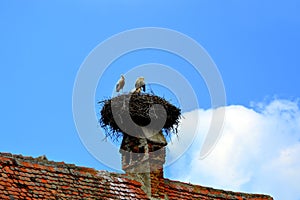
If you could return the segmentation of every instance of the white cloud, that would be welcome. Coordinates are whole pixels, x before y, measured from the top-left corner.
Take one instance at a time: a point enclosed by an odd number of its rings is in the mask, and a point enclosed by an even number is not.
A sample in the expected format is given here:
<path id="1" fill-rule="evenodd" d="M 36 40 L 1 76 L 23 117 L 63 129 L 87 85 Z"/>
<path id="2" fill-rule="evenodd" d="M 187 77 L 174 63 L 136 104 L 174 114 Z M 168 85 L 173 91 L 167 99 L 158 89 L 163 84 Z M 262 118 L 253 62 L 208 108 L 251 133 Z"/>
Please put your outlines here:
<path id="1" fill-rule="evenodd" d="M 173 139 L 172 145 L 169 144 L 168 159 L 173 159 L 181 153 L 192 140 L 194 131 L 189 128 L 195 126 L 198 117 L 199 125 L 196 131 L 198 133 L 191 146 L 176 162 L 167 168 L 167 176 L 174 179 L 212 187 L 244 192 L 270 194 L 276 199 L 300 199 L 300 113 L 298 102 L 283 100 L 275 100 L 268 104 L 259 103 L 254 106 L 257 111 L 241 106 L 226 106 L 226 116 L 222 136 L 213 151 L 203 160 L 199 159 L 200 152 L 204 137 L 208 130 L 211 116 L 212 110 L 199 110 L 183 114 L 185 117 L 180 128 L 179 139 Z"/>

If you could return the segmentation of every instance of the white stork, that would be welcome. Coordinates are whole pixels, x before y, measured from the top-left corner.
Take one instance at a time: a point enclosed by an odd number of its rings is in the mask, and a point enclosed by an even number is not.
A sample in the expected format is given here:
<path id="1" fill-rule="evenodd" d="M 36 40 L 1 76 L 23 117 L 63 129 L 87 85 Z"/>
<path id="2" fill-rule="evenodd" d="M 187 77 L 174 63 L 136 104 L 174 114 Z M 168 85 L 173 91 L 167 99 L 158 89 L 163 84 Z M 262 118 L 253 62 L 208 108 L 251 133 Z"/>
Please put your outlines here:
<path id="1" fill-rule="evenodd" d="M 120 79 L 118 81 L 116 87 L 116 92 L 119 92 L 121 89 L 123 92 L 123 88 L 125 84 L 125 78 L 123 74 L 122 74 Z"/>
<path id="2" fill-rule="evenodd" d="M 140 77 L 136 80 L 135 87 L 135 92 L 140 93 L 141 92 L 141 88 L 145 93 L 146 87 L 145 86 L 144 77 Z"/>

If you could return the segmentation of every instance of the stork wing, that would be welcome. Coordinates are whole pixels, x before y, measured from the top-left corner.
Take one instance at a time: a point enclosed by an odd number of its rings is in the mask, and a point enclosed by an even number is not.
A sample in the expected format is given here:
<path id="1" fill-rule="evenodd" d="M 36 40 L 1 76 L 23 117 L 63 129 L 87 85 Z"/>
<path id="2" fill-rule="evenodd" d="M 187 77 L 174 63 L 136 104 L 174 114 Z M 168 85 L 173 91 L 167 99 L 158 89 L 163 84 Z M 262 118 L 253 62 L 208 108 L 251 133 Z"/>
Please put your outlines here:
<path id="1" fill-rule="evenodd" d="M 120 88 L 119 87 L 119 83 L 117 83 L 116 88 L 116 92 L 119 92 Z"/>

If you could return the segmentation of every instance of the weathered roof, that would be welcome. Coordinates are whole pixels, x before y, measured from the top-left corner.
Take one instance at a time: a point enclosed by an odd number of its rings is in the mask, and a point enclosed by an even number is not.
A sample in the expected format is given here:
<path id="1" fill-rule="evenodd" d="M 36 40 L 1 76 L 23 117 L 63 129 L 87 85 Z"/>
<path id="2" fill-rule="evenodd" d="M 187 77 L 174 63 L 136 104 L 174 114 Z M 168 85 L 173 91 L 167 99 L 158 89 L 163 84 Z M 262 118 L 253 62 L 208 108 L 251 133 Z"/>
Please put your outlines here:
<path id="1" fill-rule="evenodd" d="M 198 185 L 189 184 L 171 180 L 165 179 L 165 193 L 168 195 L 169 199 L 183 199 L 181 200 L 190 199 L 212 200 L 218 199 L 216 200 L 226 200 L 224 199 L 231 200 L 250 200 L 248 199 L 255 200 L 266 200 L 273 199 L 271 196 L 259 194 L 252 194 L 237 192 L 228 191 L 211 188 Z"/>
<path id="2" fill-rule="evenodd" d="M 23 156 L 4 153 L 0 153 L 0 199 L 73 199 L 144 199 L 148 199 L 146 195 L 141 188 L 141 184 L 139 182 L 125 178 L 122 178 L 116 174 L 83 167 L 79 167 L 71 164 L 66 164 L 63 162 L 56 162 L 32 158 Z"/>
<path id="3" fill-rule="evenodd" d="M 13 155 L 9 153 L 0 153 L 0 199 L 73 199 L 149 199 L 145 193 L 141 188 L 141 183 L 130 179 L 123 174 L 112 173 L 104 171 L 100 171 L 90 168 L 76 166 L 72 164 L 68 164 L 61 162 L 48 161 L 47 159 L 35 158 L 19 155 Z M 195 185 L 164 179 L 164 185 L 159 186 L 161 191 L 164 191 L 166 199 L 257 199 L 272 199 L 272 197 L 265 195 L 250 194 L 233 192 L 221 190 L 217 190 L 212 188 Z"/>

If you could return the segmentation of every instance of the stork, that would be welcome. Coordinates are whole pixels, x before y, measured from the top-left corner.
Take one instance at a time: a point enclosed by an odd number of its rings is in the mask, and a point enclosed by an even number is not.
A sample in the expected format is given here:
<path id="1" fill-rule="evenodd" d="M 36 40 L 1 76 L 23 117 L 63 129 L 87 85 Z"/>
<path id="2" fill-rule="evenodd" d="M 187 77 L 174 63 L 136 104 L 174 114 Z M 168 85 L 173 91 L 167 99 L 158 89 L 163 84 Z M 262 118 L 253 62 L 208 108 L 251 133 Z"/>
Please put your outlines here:
<path id="1" fill-rule="evenodd" d="M 122 74 L 120 79 L 118 81 L 116 87 L 116 92 L 119 92 L 121 89 L 123 92 L 123 88 L 125 84 L 125 78 L 123 74 Z"/>
<path id="2" fill-rule="evenodd" d="M 141 88 L 145 93 L 146 88 L 144 80 L 144 77 L 140 77 L 136 80 L 135 87 L 135 91 L 136 93 L 140 93 L 141 92 Z"/>

